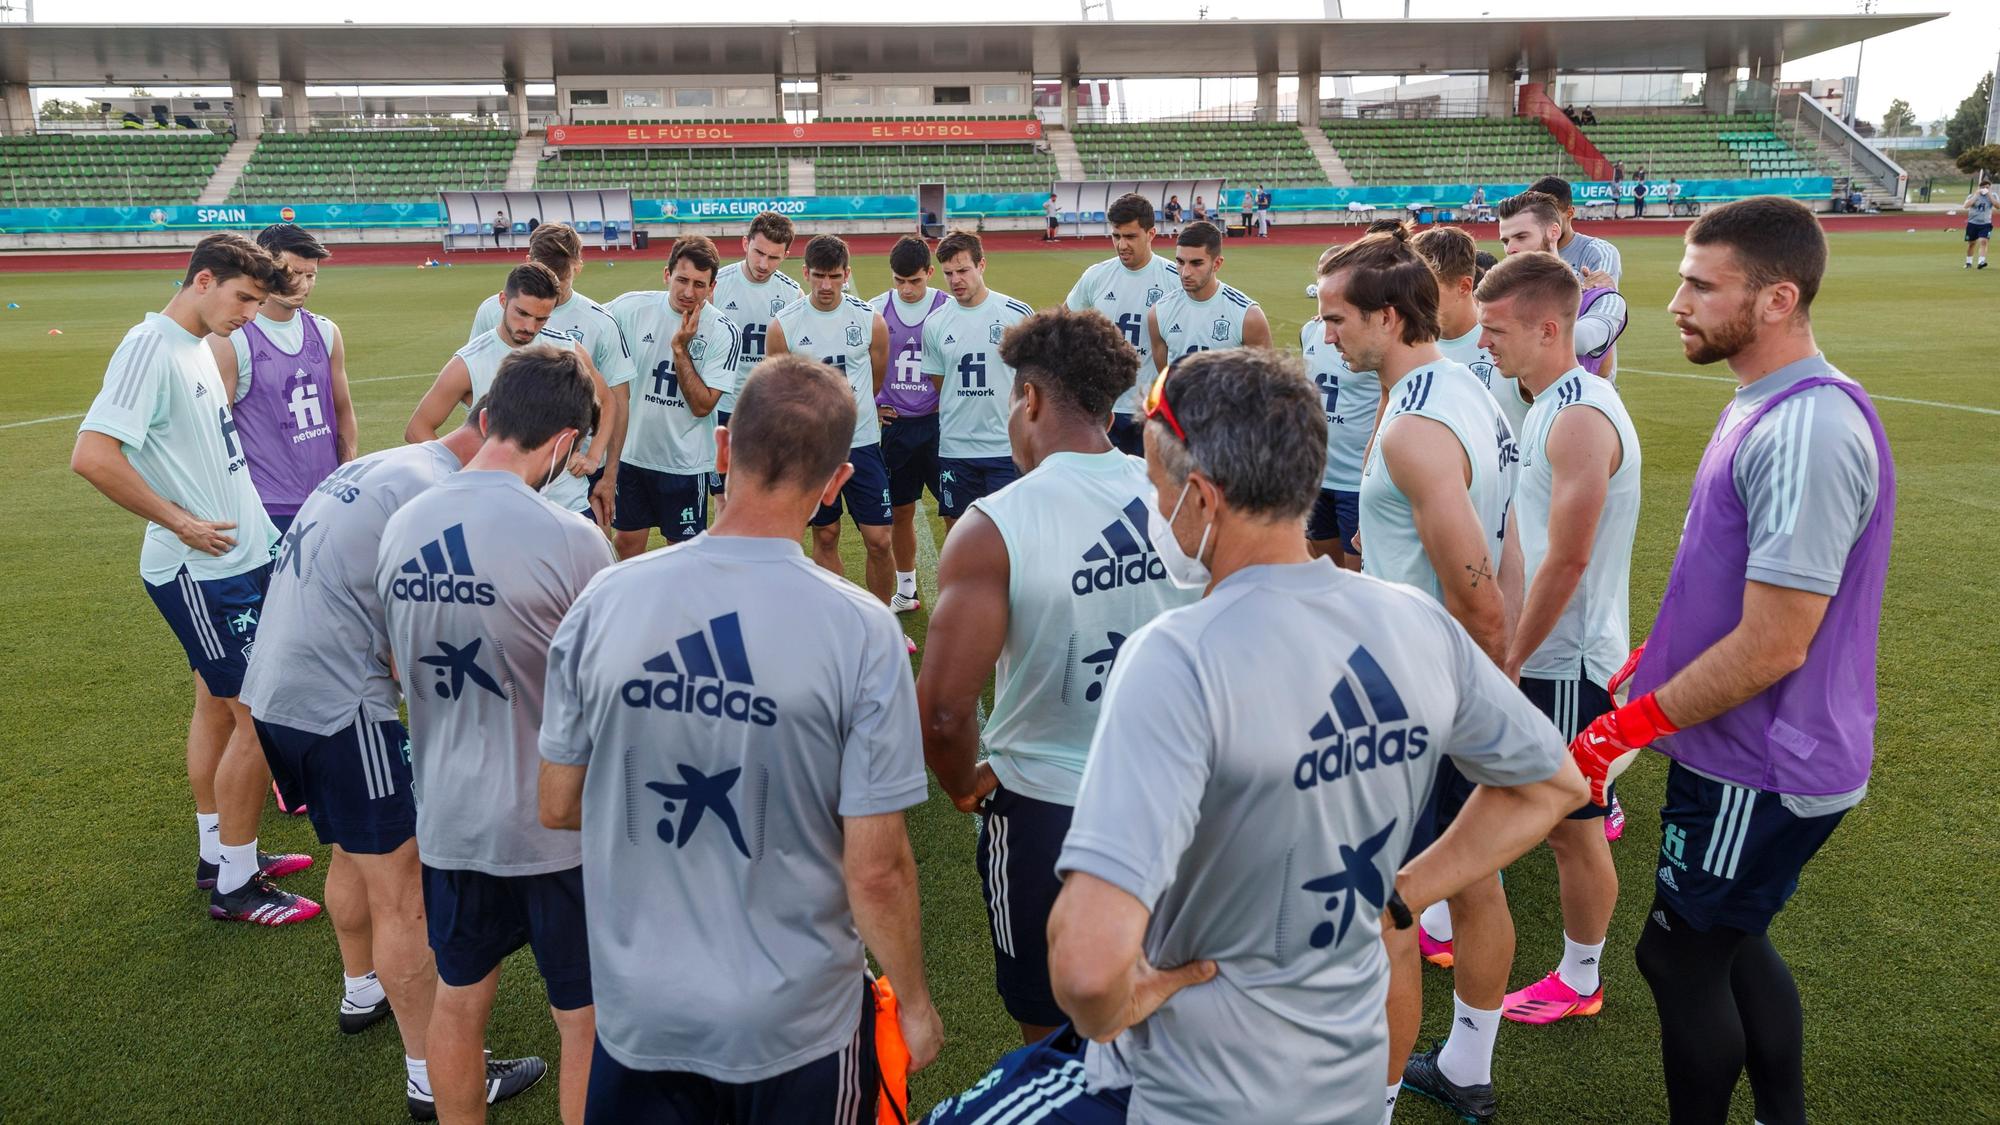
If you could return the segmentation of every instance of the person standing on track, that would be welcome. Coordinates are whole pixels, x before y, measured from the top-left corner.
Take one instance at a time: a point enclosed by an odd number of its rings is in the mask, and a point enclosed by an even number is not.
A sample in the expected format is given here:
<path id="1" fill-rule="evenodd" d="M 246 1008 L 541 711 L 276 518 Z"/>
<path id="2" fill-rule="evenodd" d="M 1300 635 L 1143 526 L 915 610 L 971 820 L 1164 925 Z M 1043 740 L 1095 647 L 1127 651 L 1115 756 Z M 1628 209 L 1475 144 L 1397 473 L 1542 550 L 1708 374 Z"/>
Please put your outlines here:
<path id="1" fill-rule="evenodd" d="M 1796 982 L 1766 932 L 1812 858 L 1867 789 L 1875 742 L 1877 644 L 1895 511 L 1896 473 L 1888 441 L 1868 394 L 1822 356 L 1809 314 L 1824 275 L 1828 249 L 1819 221 L 1803 203 L 1761 196 L 1712 209 L 1688 227 L 1678 289 L 1669 306 L 1688 360 L 1700 365 L 1726 361 L 1739 381 L 1696 470 L 1681 541 L 1651 635 L 1629 663 L 1631 701 L 1593 721 L 1571 746 L 1598 800 L 1613 764 L 1652 744 L 1670 758 L 1655 896 L 1636 956 L 1657 1002 L 1671 1121 L 1678 1124 L 1724 1120 L 1739 1077 L 1747 1070 L 1758 1122 L 1795 1125 L 1805 1122 L 1803 1013 Z"/>

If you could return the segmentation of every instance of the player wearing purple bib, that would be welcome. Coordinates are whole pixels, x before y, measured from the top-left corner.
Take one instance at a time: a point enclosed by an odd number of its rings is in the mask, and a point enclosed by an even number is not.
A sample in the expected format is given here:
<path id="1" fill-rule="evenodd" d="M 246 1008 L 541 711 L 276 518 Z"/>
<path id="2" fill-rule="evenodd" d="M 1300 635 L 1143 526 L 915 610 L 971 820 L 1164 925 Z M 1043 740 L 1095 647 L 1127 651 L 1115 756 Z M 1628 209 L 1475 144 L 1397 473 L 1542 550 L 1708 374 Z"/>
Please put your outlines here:
<path id="1" fill-rule="evenodd" d="M 256 242 L 286 270 L 293 284 L 292 293 L 267 297 L 253 321 L 229 336 L 211 335 L 207 341 L 231 389 L 238 432 L 253 481 L 276 528 L 283 533 L 314 488 L 337 467 L 355 458 L 357 447 L 356 421 L 345 371 L 344 343 L 333 321 L 303 309 L 316 284 L 319 264 L 331 254 L 313 235 L 291 224 L 276 224 L 259 233 Z"/>
<path id="2" fill-rule="evenodd" d="M 1680 286 L 1669 305 L 1687 358 L 1698 365 L 1725 359 L 1740 382 L 1697 467 L 1681 540 L 1652 633 L 1628 666 L 1632 698 L 1587 726 L 1570 748 L 1599 800 L 1612 767 L 1652 743 L 1670 758 L 1655 900 L 1635 952 L 1658 1005 L 1671 1122 L 1725 1121 L 1738 1079 L 1747 1069 L 1758 1122 L 1803 1125 L 1803 1013 L 1796 984 L 1767 932 L 1809 861 L 1867 789 L 1874 751 L 1878 638 L 1896 495 L 1895 470 L 1886 436 L 1867 394 L 1819 353 L 1808 313 L 1827 266 L 1826 238 L 1811 210 L 1791 199 L 1757 196 L 1708 211 L 1687 230 Z"/>
<path id="3" fill-rule="evenodd" d="M 927 318 L 950 300 L 949 293 L 928 287 L 933 270 L 929 247 L 920 237 L 903 236 L 890 253 L 893 286 L 870 302 L 889 331 L 888 367 L 876 403 L 882 426 L 882 452 L 889 476 L 892 511 L 891 544 L 896 576 L 890 607 L 898 613 L 907 613 L 921 606 L 916 581 L 915 506 L 927 487 L 935 502 L 939 497 L 938 466 L 938 385 L 922 375 L 922 333 Z"/>

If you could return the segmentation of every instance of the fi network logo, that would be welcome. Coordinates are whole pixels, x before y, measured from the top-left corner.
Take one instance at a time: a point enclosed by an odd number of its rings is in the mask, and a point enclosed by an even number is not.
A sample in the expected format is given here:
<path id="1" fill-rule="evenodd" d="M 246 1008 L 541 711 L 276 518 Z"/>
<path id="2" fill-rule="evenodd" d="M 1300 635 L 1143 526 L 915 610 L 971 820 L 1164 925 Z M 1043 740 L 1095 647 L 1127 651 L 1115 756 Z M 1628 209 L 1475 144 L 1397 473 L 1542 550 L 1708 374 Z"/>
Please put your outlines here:
<path id="1" fill-rule="evenodd" d="M 1302 791 L 1380 766 L 1418 760 L 1428 747 L 1428 727 L 1410 722 L 1410 714 L 1386 672 L 1364 646 L 1357 646 L 1347 661 L 1348 668 L 1329 693 L 1331 708 L 1310 728 L 1309 737 L 1316 747 L 1300 757 L 1294 769 L 1294 785 Z"/>
<path id="2" fill-rule="evenodd" d="M 416 555 L 402 564 L 398 576 L 391 584 L 391 595 L 399 600 L 411 602 L 492 606 L 496 599 L 494 585 L 478 579 L 466 545 L 462 523 L 445 529 L 438 538 L 424 545 Z"/>
<path id="3" fill-rule="evenodd" d="M 1149 544 L 1149 510 L 1140 499 L 1135 498 L 1123 508 L 1121 517 L 1102 529 L 1098 541 L 1082 554 L 1083 566 L 1072 574 L 1072 592 L 1079 596 L 1166 579 L 1165 568 Z"/>
<path id="4" fill-rule="evenodd" d="M 706 716 L 768 727 L 776 724 L 776 701 L 754 692 L 755 681 L 736 612 L 710 619 L 707 628 L 681 637 L 669 649 L 644 662 L 643 670 L 651 675 L 631 679 L 621 686 L 620 697 L 630 707 Z"/>

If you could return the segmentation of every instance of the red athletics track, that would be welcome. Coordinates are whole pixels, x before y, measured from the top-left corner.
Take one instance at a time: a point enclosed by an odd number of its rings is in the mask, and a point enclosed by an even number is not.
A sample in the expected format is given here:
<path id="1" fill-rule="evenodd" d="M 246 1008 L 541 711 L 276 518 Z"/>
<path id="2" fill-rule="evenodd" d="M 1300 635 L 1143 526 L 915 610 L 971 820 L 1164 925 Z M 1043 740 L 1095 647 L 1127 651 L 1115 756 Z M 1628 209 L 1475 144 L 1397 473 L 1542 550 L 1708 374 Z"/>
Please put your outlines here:
<path id="1" fill-rule="evenodd" d="M 0 251 L 0 273 L 126 269 L 181 270 L 185 266 L 187 249 L 163 250 L 49 251 Z M 1866 216 L 1821 216 L 1829 230 L 1837 232 L 1885 232 L 1915 228 L 1962 229 L 1962 216 L 1916 212 Z M 416 265 L 440 253 L 435 244 L 415 243 L 335 244 L 336 261 L 344 265 Z M 1686 219 L 1617 220 L 1583 222 L 1584 233 L 1616 239 L 1640 236 L 1679 236 L 1688 224 Z M 1322 245 L 1354 239 L 1365 229 L 1359 224 L 1305 226 L 1274 225 L 1268 245 Z M 1038 230 L 988 232 L 981 237 L 988 252 L 1047 249 Z M 444 259 L 463 264 L 514 262 L 522 250 L 457 251 Z M 671 240 L 656 237 L 647 251 L 600 252 L 591 256 L 628 260 L 666 260 Z M 856 254 L 887 254 L 898 235 L 856 235 L 846 240 Z M 1492 224 L 1463 224 L 1481 241 L 1497 241 L 1497 228 Z M 1100 248 L 1099 238 L 1064 238 L 1056 248 Z"/>

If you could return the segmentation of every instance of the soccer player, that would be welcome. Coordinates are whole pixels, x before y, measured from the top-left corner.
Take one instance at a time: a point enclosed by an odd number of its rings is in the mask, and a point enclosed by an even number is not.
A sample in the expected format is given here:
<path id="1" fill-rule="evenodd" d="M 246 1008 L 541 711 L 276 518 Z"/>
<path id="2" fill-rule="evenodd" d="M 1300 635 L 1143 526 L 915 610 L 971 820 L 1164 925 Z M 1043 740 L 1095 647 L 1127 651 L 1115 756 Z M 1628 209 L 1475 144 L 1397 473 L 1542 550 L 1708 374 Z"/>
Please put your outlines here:
<path id="1" fill-rule="evenodd" d="M 864 578 L 868 589 L 886 605 L 892 600 L 894 562 L 890 547 L 891 497 L 881 446 L 881 421 L 873 403 L 882 390 L 889 355 L 889 332 L 883 318 L 867 303 L 843 291 L 853 277 L 846 243 L 834 235 L 819 235 L 809 241 L 803 256 L 808 295 L 786 307 L 773 319 L 767 340 L 767 354 L 776 355 L 794 351 L 834 368 L 852 385 L 858 409 L 849 462 L 853 470 L 838 497 L 812 517 L 813 555 L 817 564 L 836 574 L 845 574 L 839 552 L 841 514 L 844 505 L 860 532 L 865 550 Z"/>
<path id="2" fill-rule="evenodd" d="M 939 242 L 936 255 L 955 303 L 937 309 L 924 321 L 921 373 L 938 384 L 940 393 L 939 510 L 948 532 L 972 502 L 998 490 L 1019 477 L 1008 437 L 1009 406 L 1015 373 L 999 352 L 1005 331 L 1031 314 L 1030 306 L 986 287 L 984 251 L 978 236 L 955 230 Z"/>
<path id="3" fill-rule="evenodd" d="M 1197 595 L 1174 587 L 1148 538 L 1154 520 L 1143 463 L 1112 447 L 1105 430 L 1113 404 L 1140 365 L 1129 341 L 1100 313 L 1062 308 L 1040 311 L 1008 331 L 1000 353 L 1015 372 L 1009 426 L 1014 461 L 1026 471 L 1020 481 L 975 502 L 939 559 L 939 592 L 918 687 L 927 761 L 960 812 L 980 813 L 978 859 L 993 940 L 998 991 L 1028 1044 L 1043 1038 L 1065 1021 L 1050 987 L 1046 937 L 1048 913 L 1061 887 L 1054 868 L 1076 799 L 1105 681 L 1126 639 L 1163 610 L 1190 603 Z M 993 710 L 982 731 L 975 711 L 997 665 Z"/>
<path id="4" fill-rule="evenodd" d="M 615 477 L 630 410 L 629 385 L 636 375 L 628 342 L 621 336 L 606 307 L 575 291 L 574 285 L 584 266 L 583 245 L 575 229 L 564 222 L 535 226 L 530 235 L 527 261 L 545 264 L 559 281 L 558 300 L 545 325 L 550 332 L 570 338 L 587 354 L 609 394 L 599 391 L 604 402 L 602 440 L 594 436 L 583 444 L 586 451 L 596 444 L 603 445 L 585 479 L 562 481 L 550 497 L 570 510 L 601 512 L 600 525 L 606 524 L 616 491 Z M 504 311 L 504 295 L 481 302 L 467 340 L 471 343 L 499 327 Z"/>
<path id="5" fill-rule="evenodd" d="M 1180 288 L 1178 265 L 1153 251 L 1155 214 L 1151 201 L 1138 194 L 1126 194 L 1113 201 L 1106 213 L 1116 257 L 1099 262 L 1087 269 L 1070 291 L 1065 303 L 1073 310 L 1095 309 L 1113 323 L 1141 357 L 1138 369 L 1150 378 L 1159 368 L 1151 361 L 1151 335 L 1147 329 L 1146 311 Z M 1136 384 L 1123 390 L 1114 405 L 1110 433 L 1113 446 L 1131 456 L 1143 455 L 1141 429 L 1135 418 L 1140 390 Z"/>
<path id="6" fill-rule="evenodd" d="M 1581 288 L 1569 267 L 1551 253 L 1511 255 L 1484 277 L 1477 292 L 1484 343 L 1509 379 L 1517 381 L 1534 399 L 1519 435 L 1521 462 L 1509 518 L 1522 556 L 1525 593 L 1502 667 L 1568 741 L 1593 719 L 1613 708 L 1607 685 L 1628 652 L 1628 577 L 1641 497 L 1641 452 L 1636 430 L 1612 383 L 1578 368 L 1571 333 Z M 1506 996 L 1502 1013 L 1516 1022 L 1538 1024 L 1597 1013 L 1605 1000 L 1598 968 L 1619 888 L 1604 825 L 1607 805 L 1587 804 L 1559 822 L 1549 837 L 1561 889 L 1564 953 L 1556 971 Z"/>
<path id="7" fill-rule="evenodd" d="M 1630 677 L 1631 701 L 1593 721 L 1571 746 L 1598 800 L 1612 762 L 1652 743 L 1670 758 L 1656 893 L 1636 954 L 1658 1005 L 1670 1116 L 1675 1123 L 1724 1120 L 1739 1076 L 1747 1069 L 1759 1122 L 1788 1125 L 1805 1122 L 1802 1010 L 1795 981 L 1766 933 L 1809 861 L 1866 791 L 1874 750 L 1877 642 L 1896 500 L 1895 470 L 1888 441 L 1867 393 L 1819 353 L 1809 315 L 1828 257 L 1825 237 L 1811 210 L 1794 200 L 1760 196 L 1711 209 L 1688 228 L 1678 290 L 1669 305 L 1687 358 L 1698 365 L 1726 361 L 1740 382 L 1697 467 L 1681 542 L 1657 619 Z"/>
<path id="8" fill-rule="evenodd" d="M 1480 274 L 1477 245 L 1469 233 L 1458 227 L 1434 226 L 1412 236 L 1410 246 L 1431 266 L 1438 279 L 1439 297 L 1438 315 L 1440 336 L 1436 344 L 1444 357 L 1467 367 L 1479 378 L 1502 408 L 1516 434 L 1526 414 L 1529 407 L 1512 381 L 1498 371 L 1492 355 L 1481 344 L 1482 331 L 1473 292 Z"/>
<path id="9" fill-rule="evenodd" d="M 1556 253 L 1575 269 L 1586 288 L 1586 307 L 1590 304 L 1589 291 L 1602 288 L 1617 289 L 1622 282 L 1622 257 L 1616 247 L 1608 241 L 1576 231 L 1573 191 L 1568 181 L 1558 176 L 1546 176 L 1536 181 L 1528 190 L 1549 195 L 1558 213 L 1561 232 L 1556 244 L 1547 248 Z M 1599 366 L 1585 365 L 1594 372 L 1615 380 L 1616 374 L 1615 352 L 1608 345 Z M 1638 176 L 1643 179 L 1646 170 L 1641 169 Z"/>
<path id="10" fill-rule="evenodd" d="M 328 251 L 314 236 L 291 223 L 269 226 L 257 235 L 257 243 L 284 268 L 292 284 L 289 294 L 268 296 L 252 321 L 228 336 L 212 335 L 207 341 L 231 389 L 238 437 L 267 514 L 282 535 L 315 486 L 337 467 L 356 457 L 358 435 L 345 367 L 344 341 L 332 320 L 304 310 Z"/>
<path id="11" fill-rule="evenodd" d="M 548 645 L 564 613 L 592 576 L 612 562 L 609 546 L 595 525 L 545 498 L 574 448 L 597 423 L 598 400 L 580 351 L 534 346 L 509 355 L 501 365 L 483 417 L 485 442 L 464 468 L 408 502 L 385 524 L 374 579 L 385 609 L 393 657 L 409 707 L 412 781 L 421 797 L 415 818 L 429 938 L 439 977 L 426 1043 L 432 1090 L 441 1116 L 451 1121 L 482 1121 L 491 1085 L 481 1050 L 502 960 L 526 943 L 533 949 L 560 1038 L 560 1101 L 565 1125 L 581 1123 L 593 1031 L 590 961 L 585 932 L 580 843 L 574 833 L 547 829 L 538 821 L 536 779 Z"/>
<path id="12" fill-rule="evenodd" d="M 288 805 L 305 805 L 320 842 L 331 845 L 326 900 L 347 969 L 338 1026 L 353 1035 L 394 1012 L 404 1046 L 406 1105 L 415 1120 L 436 1118 L 427 1067 L 426 1036 L 438 977 L 426 939 L 407 734 L 398 714 L 401 693 L 391 671 L 387 623 L 375 582 L 378 549 L 386 520 L 414 496 L 456 471 L 480 449 L 480 409 L 476 404 L 459 429 L 435 442 L 395 447 L 346 464 L 313 490 L 283 538 L 241 697 L 253 717 L 262 749 Z M 498 1101 L 531 1087 L 547 1071 L 543 1060 L 532 1058 L 488 1061 L 489 1100 Z"/>
<path id="13" fill-rule="evenodd" d="M 1305 523 L 1309 553 L 1314 557 L 1328 557 L 1345 570 L 1361 570 L 1361 557 L 1355 535 L 1358 529 L 1359 491 L 1363 461 L 1383 402 L 1379 379 L 1375 372 L 1351 370 L 1332 340 L 1327 326 L 1317 314 L 1301 326 L 1301 347 L 1305 370 L 1320 394 L 1327 423 L 1327 454 L 1320 492 Z M 1336 251 L 1328 250 L 1322 260 Z"/>
<path id="14" fill-rule="evenodd" d="M 695 235 L 674 242 L 664 271 L 665 291 L 627 292 L 609 306 L 634 354 L 639 376 L 617 479 L 618 490 L 613 514 L 614 544 L 618 558 L 630 558 L 644 551 L 651 531 L 656 527 L 671 544 L 698 536 L 707 526 L 709 490 L 715 466 L 715 432 L 721 384 L 733 382 L 741 343 L 739 328 L 711 302 L 721 254 L 710 239 Z"/>
<path id="15" fill-rule="evenodd" d="M 1540 178 L 1529 187 L 1529 192 L 1548 196 L 1558 215 L 1560 234 L 1555 245 L 1548 248 L 1570 265 L 1587 282 L 1590 272 L 1597 271 L 1609 276 L 1611 286 L 1616 287 L 1622 280 L 1622 257 L 1615 246 L 1606 240 L 1578 232 L 1575 228 L 1575 207 L 1572 187 L 1566 179 L 1553 175 Z"/>
<path id="16" fill-rule="evenodd" d="M 199 241 L 173 299 L 128 332 L 107 367 L 102 389 L 82 419 L 70 468 L 115 504 L 148 521 L 138 569 L 147 593 L 185 651 L 196 683 L 185 758 L 199 827 L 196 887 L 212 890 L 209 912 L 213 918 L 277 925 L 308 920 L 320 912 L 319 904 L 278 889 L 267 880 L 310 867 L 309 855 L 266 855 L 256 850 L 256 827 L 269 777 L 247 709 L 238 698 L 271 570 L 271 553 L 278 536 L 264 510 L 240 446 L 227 387 L 204 336 L 227 336 L 246 325 L 272 293 L 289 293 L 290 277 L 270 255 L 241 235 L 216 233 Z"/>
<path id="17" fill-rule="evenodd" d="M 1518 582 L 1518 572 L 1500 563 L 1517 456 L 1513 434 L 1490 393 L 1466 367 L 1444 358 L 1437 346 L 1438 279 L 1401 230 L 1366 236 L 1331 255 L 1320 269 L 1320 313 L 1349 367 L 1377 371 L 1389 403 L 1364 466 L 1358 502 L 1364 574 L 1418 587 L 1441 603 L 1497 665 L 1504 658 L 1509 609 L 1502 582 Z M 1421 973 L 1416 932 L 1394 934 L 1389 946 L 1393 970 L 1389 1006 L 1393 1072 L 1408 1086 L 1467 1116 L 1483 1118 L 1494 1112 L 1490 1068 L 1513 951 L 1513 928 L 1497 877 L 1473 881 L 1448 899 L 1458 933 L 1454 963 L 1455 1010 L 1451 1037 L 1439 1048 L 1405 1058 L 1421 1021 Z M 1427 823 L 1420 823 L 1409 852 L 1416 854 L 1444 832 L 1469 802 L 1474 781 L 1452 768 L 1440 768 Z"/>
<path id="18" fill-rule="evenodd" d="M 600 403 L 613 398 L 581 342 L 547 327 L 560 299 L 560 278 L 540 263 L 528 263 L 511 270 L 500 295 L 504 312 L 495 328 L 476 337 L 450 359 L 415 408 L 405 431 L 405 440 L 414 443 L 434 440 L 454 408 L 486 396 L 504 360 L 516 350 L 537 344 L 575 351 L 584 358 L 583 368 L 597 389 Z M 613 494 L 589 490 L 584 479 L 599 471 L 608 452 L 623 442 L 623 433 L 591 450 L 589 434 L 584 441 L 586 451 L 573 451 L 567 467 L 549 489 L 549 498 L 566 509 L 591 518 L 601 526 L 608 526 Z"/>
<path id="19" fill-rule="evenodd" d="M 1610 357 L 1612 346 L 1628 322 L 1628 307 L 1623 297 L 1613 288 L 1592 284 L 1592 278 L 1603 280 L 1599 274 L 1580 268 L 1565 258 L 1585 285 L 1575 331 L 1578 364 L 1590 372 L 1611 378 Z M 1499 204 L 1499 233 L 1503 248 L 1508 255 L 1529 252 L 1555 252 L 1561 232 L 1560 208 L 1556 199 L 1533 191 L 1507 198 Z"/>
<path id="20" fill-rule="evenodd" d="M 1220 280 L 1219 273 L 1223 263 L 1221 230 L 1208 222 L 1190 223 L 1177 238 L 1176 263 L 1180 284 L 1145 313 L 1150 357 L 1157 373 L 1176 360 L 1199 351 L 1246 347 L 1270 347 L 1270 328 L 1260 305 Z"/>
<path id="21" fill-rule="evenodd" d="M 939 437 L 939 388 L 922 374 L 922 332 L 926 320 L 951 300 L 948 293 L 930 288 L 933 266 L 929 247 L 920 237 L 903 236 L 892 249 L 889 258 L 892 287 L 870 302 L 888 328 L 890 360 L 876 404 L 882 427 L 882 453 L 889 478 L 892 512 L 892 547 L 896 585 L 889 604 L 896 613 L 909 613 L 922 606 L 917 585 L 916 506 L 925 488 L 941 503 L 938 459 Z"/>
<path id="22" fill-rule="evenodd" d="M 1147 469 L 1165 518 L 1151 532 L 1175 582 L 1208 587 L 1202 603 L 1162 613 L 1127 642 L 1112 673 L 1059 868 L 1065 881 L 1049 923 L 1054 992 L 1074 1026 L 1005 1058 L 992 1074 L 929 1119 L 938 1125 L 1001 1121 L 1358 1122 L 1380 1119 L 1385 1049 L 1383 928 L 1412 925 L 1411 911 L 1492 873 L 1536 842 L 1585 793 L 1554 732 L 1457 624 L 1428 597 L 1308 558 L 1302 524 L 1318 488 L 1324 441 L 1321 405 L 1295 362 L 1266 350 L 1201 354 L 1175 365 L 1146 403 Z M 1426 793 L 1446 757 L 1483 783 L 1448 837 L 1397 870 Z"/>
<path id="23" fill-rule="evenodd" d="M 738 327 L 742 338 L 734 377 L 718 372 L 720 382 L 712 383 L 722 394 L 717 406 L 717 424 L 727 426 L 734 404 L 736 387 L 765 356 L 767 330 L 777 312 L 803 295 L 800 285 L 780 269 L 796 237 L 793 223 L 781 214 L 767 210 L 754 217 L 742 241 L 744 258 L 720 269 L 711 298 L 719 311 Z M 720 472 L 711 476 L 710 491 L 716 497 L 718 512 L 724 504 L 725 479 Z"/>
<path id="24" fill-rule="evenodd" d="M 719 459 L 730 474 L 731 502 L 706 537 L 604 571 L 569 611 L 551 649 L 539 792 L 543 824 L 583 831 L 591 973 L 601 1007 L 588 1096 L 588 1121 L 686 1123 L 873 1122 L 877 1087 L 874 1011 L 863 946 L 886 973 L 900 1002 L 898 1025 L 915 1071 L 935 1058 L 943 1037 L 923 967 L 916 867 L 903 816 L 927 796 L 911 673 L 894 616 L 878 602 L 802 558 L 798 545 L 810 515 L 841 493 L 857 411 L 849 383 L 796 353 L 764 362 L 741 387 L 732 424 L 718 433 Z"/>
<path id="25" fill-rule="evenodd" d="M 1977 256 L 1977 268 L 1982 270 L 1988 267 L 1987 250 L 1992 230 L 1994 205 L 1991 184 L 1982 182 L 1974 193 L 1968 196 L 1963 205 L 1966 209 L 1967 219 L 1965 234 L 1967 250 L 1964 268 L 1973 268 L 1975 252 Z"/>

